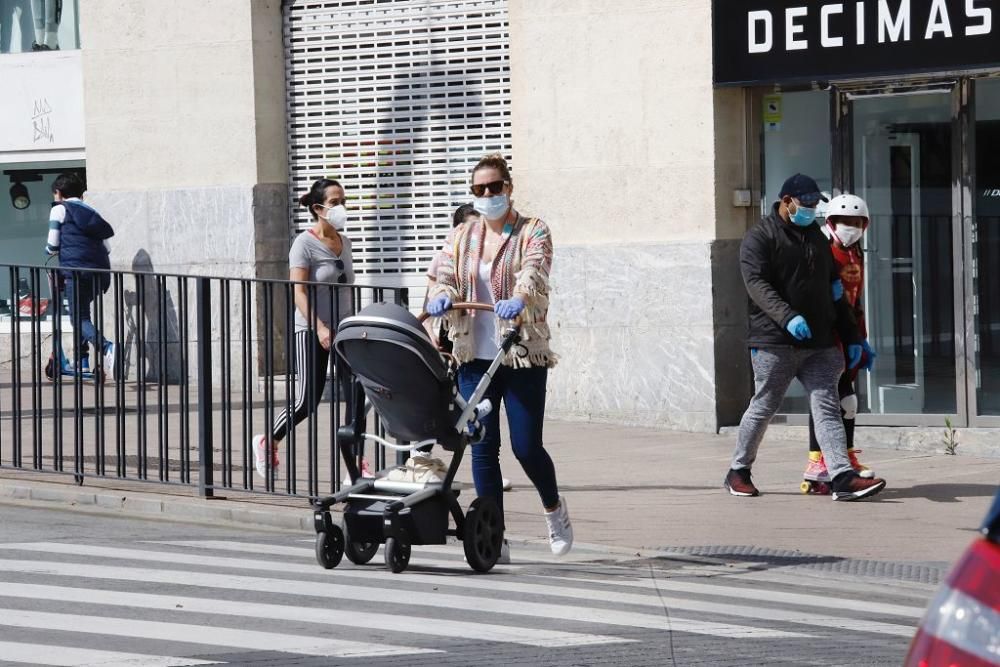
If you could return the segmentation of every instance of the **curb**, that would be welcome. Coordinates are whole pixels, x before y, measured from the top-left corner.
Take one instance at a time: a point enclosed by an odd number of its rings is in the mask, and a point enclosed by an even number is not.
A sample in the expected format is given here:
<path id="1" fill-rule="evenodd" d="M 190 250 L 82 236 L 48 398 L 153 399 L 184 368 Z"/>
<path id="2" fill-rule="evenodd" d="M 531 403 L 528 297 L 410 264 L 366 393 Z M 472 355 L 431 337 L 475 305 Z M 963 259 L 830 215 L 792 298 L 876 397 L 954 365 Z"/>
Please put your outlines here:
<path id="1" fill-rule="evenodd" d="M 84 491 L 51 482 L 23 481 L 0 478 L 0 505 L 101 514 L 141 520 L 158 520 L 226 528 L 250 528 L 257 531 L 294 532 L 312 536 L 314 532 L 312 515 L 307 506 L 300 508 L 271 505 L 250 501 L 206 500 L 121 490 Z M 551 566 L 602 562 L 606 565 L 632 568 L 640 565 L 637 561 L 648 563 L 656 561 L 672 563 L 674 567 L 692 566 L 714 568 L 726 573 L 749 571 L 758 565 L 757 561 L 740 562 L 711 552 L 724 547 L 634 548 L 576 541 L 572 553 L 564 557 L 549 556 L 546 539 L 508 533 L 507 538 L 513 543 L 531 547 L 532 558 L 540 559 L 540 565 Z M 911 584 L 935 583 L 924 571 L 933 569 L 910 563 L 902 564 L 863 560 L 843 562 L 837 567 L 811 566 L 807 563 L 799 566 L 808 568 L 809 576 L 841 582 L 847 571 L 855 578 Z M 869 572 L 880 567 L 918 568 L 920 577 Z M 764 548 L 759 560 L 766 561 L 770 551 Z M 760 551 L 758 547 L 730 547 Z M 455 538 L 448 537 L 448 544 L 455 544 Z M 930 573 L 940 578 L 942 572 L 935 571 Z M 805 555 L 795 551 L 796 558 Z"/>
<path id="2" fill-rule="evenodd" d="M 313 518 L 307 505 L 298 508 L 258 504 L 246 508 L 253 501 L 206 500 L 121 490 L 82 491 L 65 485 L 33 480 L 29 482 L 0 477 L 0 503 L 35 508 L 117 514 L 128 518 L 153 519 L 229 527 L 314 533 Z M 605 557 L 616 560 L 659 559 L 706 565 L 725 565 L 724 561 L 708 556 L 689 554 L 666 549 L 634 548 L 576 541 L 572 555 L 564 559 L 553 558 L 553 563 L 569 563 L 580 560 L 593 561 Z M 508 534 L 507 538 L 514 542 L 547 547 L 547 542 L 537 537 Z"/>
<path id="3" fill-rule="evenodd" d="M 0 478 L 0 501 L 32 506 L 61 505 L 60 509 L 72 509 L 118 513 L 137 518 L 155 518 L 168 520 L 234 526 L 287 530 L 313 530 L 312 518 L 305 503 L 301 509 L 258 505 L 248 507 L 222 499 L 214 500 L 194 499 L 118 490 L 83 491 L 45 482 L 26 482 Z"/>

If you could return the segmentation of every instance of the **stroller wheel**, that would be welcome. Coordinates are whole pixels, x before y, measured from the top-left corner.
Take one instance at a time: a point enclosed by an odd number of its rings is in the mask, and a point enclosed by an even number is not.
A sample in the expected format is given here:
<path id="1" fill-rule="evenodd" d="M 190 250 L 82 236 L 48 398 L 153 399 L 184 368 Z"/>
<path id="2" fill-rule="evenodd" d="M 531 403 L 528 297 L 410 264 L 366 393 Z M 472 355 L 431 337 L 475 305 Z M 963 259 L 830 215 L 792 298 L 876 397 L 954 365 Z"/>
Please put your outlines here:
<path id="1" fill-rule="evenodd" d="M 348 529 L 346 523 L 342 526 L 345 540 L 344 551 L 348 559 L 354 564 L 361 565 L 368 563 L 375 555 L 379 547 L 379 542 L 356 542 L 352 540 Z"/>
<path id="2" fill-rule="evenodd" d="M 331 531 L 325 531 L 317 533 L 315 548 L 317 560 L 320 565 L 326 569 L 331 569 L 337 566 L 340 562 L 344 554 L 344 534 L 339 526 L 334 525 Z"/>
<path id="3" fill-rule="evenodd" d="M 490 497 L 477 497 L 471 504 L 465 515 L 463 534 L 463 546 L 467 561 L 472 568 L 478 572 L 485 573 L 492 569 L 500 555 L 504 533 L 502 517 L 497 503 Z"/>
<path id="4" fill-rule="evenodd" d="M 410 559 L 411 551 L 410 545 L 400 541 L 396 538 L 388 537 L 385 543 L 385 562 L 388 569 L 395 573 L 399 573 L 406 569 Z"/>

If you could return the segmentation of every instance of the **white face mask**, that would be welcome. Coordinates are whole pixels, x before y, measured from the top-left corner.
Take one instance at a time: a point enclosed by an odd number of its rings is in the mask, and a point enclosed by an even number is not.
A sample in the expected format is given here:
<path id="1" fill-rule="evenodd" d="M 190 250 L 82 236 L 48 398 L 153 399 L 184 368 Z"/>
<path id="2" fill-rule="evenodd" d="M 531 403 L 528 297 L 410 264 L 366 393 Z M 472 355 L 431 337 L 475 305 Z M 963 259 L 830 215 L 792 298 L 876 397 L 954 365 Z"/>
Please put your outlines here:
<path id="1" fill-rule="evenodd" d="M 852 246 L 860 240 L 864 234 L 864 230 L 860 228 L 843 225 L 835 227 L 834 234 L 844 247 L 848 247 Z"/>
<path id="2" fill-rule="evenodd" d="M 338 231 L 342 231 L 345 226 L 347 218 L 347 209 L 342 205 L 338 205 L 330 207 L 322 206 L 327 209 L 327 213 L 324 219 Z"/>
<path id="3" fill-rule="evenodd" d="M 498 220 L 504 217 L 507 213 L 510 207 L 509 197 L 505 194 L 495 195 L 495 196 L 475 198 L 473 202 L 473 208 L 480 214 L 487 219 L 492 220 Z"/>

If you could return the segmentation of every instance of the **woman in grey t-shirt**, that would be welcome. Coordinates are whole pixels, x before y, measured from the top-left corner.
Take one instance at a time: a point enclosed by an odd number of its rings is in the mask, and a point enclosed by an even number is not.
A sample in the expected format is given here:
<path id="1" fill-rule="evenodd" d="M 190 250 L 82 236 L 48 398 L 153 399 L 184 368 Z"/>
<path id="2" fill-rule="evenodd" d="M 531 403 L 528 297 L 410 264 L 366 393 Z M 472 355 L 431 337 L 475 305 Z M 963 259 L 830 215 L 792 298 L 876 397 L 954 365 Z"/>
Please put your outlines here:
<path id="1" fill-rule="evenodd" d="M 270 465 L 273 470 L 279 466 L 278 444 L 285 438 L 289 429 L 303 420 L 315 410 L 321 399 L 326 380 L 332 341 L 339 321 L 353 312 L 352 289 L 348 287 L 317 287 L 311 300 L 306 284 L 294 286 L 295 318 L 295 358 L 292 363 L 296 374 L 294 412 L 290 415 L 286 409 L 277 416 L 268 437 L 257 433 L 250 443 L 257 473 L 266 478 L 268 463 L 268 442 L 270 442 Z M 314 221 L 312 228 L 296 237 L 289 252 L 290 280 L 323 283 L 331 285 L 350 285 L 354 279 L 350 241 L 342 232 L 347 215 L 342 187 L 336 180 L 318 179 L 299 202 L 308 209 Z M 335 355 L 335 370 L 350 415 L 351 393 L 348 367 Z"/>

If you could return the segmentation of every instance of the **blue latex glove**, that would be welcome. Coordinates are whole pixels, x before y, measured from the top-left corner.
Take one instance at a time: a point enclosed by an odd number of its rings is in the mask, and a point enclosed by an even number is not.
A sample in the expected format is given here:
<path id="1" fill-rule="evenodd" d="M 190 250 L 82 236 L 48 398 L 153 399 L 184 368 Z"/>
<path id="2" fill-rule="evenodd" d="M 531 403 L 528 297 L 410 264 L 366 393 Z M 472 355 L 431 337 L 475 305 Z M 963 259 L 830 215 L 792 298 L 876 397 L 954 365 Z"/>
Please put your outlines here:
<path id="1" fill-rule="evenodd" d="M 874 362 L 878 355 L 870 345 L 867 339 L 862 342 L 863 350 L 867 356 L 867 360 L 865 366 L 864 365 L 865 370 L 869 371 L 873 368 Z"/>
<path id="2" fill-rule="evenodd" d="M 839 279 L 836 280 L 831 283 L 832 291 L 832 295 L 835 302 L 840 300 L 844 295 L 844 287 L 842 281 Z"/>
<path id="3" fill-rule="evenodd" d="M 813 336 L 809 327 L 804 317 L 800 315 L 796 315 L 786 326 L 787 331 L 795 338 L 801 341 L 809 339 Z"/>
<path id="4" fill-rule="evenodd" d="M 451 306 L 451 301 L 447 296 L 441 295 L 426 304 L 426 311 L 430 316 L 438 317 L 444 314 Z"/>
<path id="5" fill-rule="evenodd" d="M 517 317 L 525 307 L 524 301 L 516 297 L 508 300 L 502 300 L 496 303 L 494 309 L 497 315 L 502 319 L 507 320 L 511 320 Z"/>
<path id="6" fill-rule="evenodd" d="M 861 360 L 863 352 L 863 348 L 861 344 L 847 345 L 847 351 L 849 362 L 849 369 L 853 369 L 857 367 Z"/>

